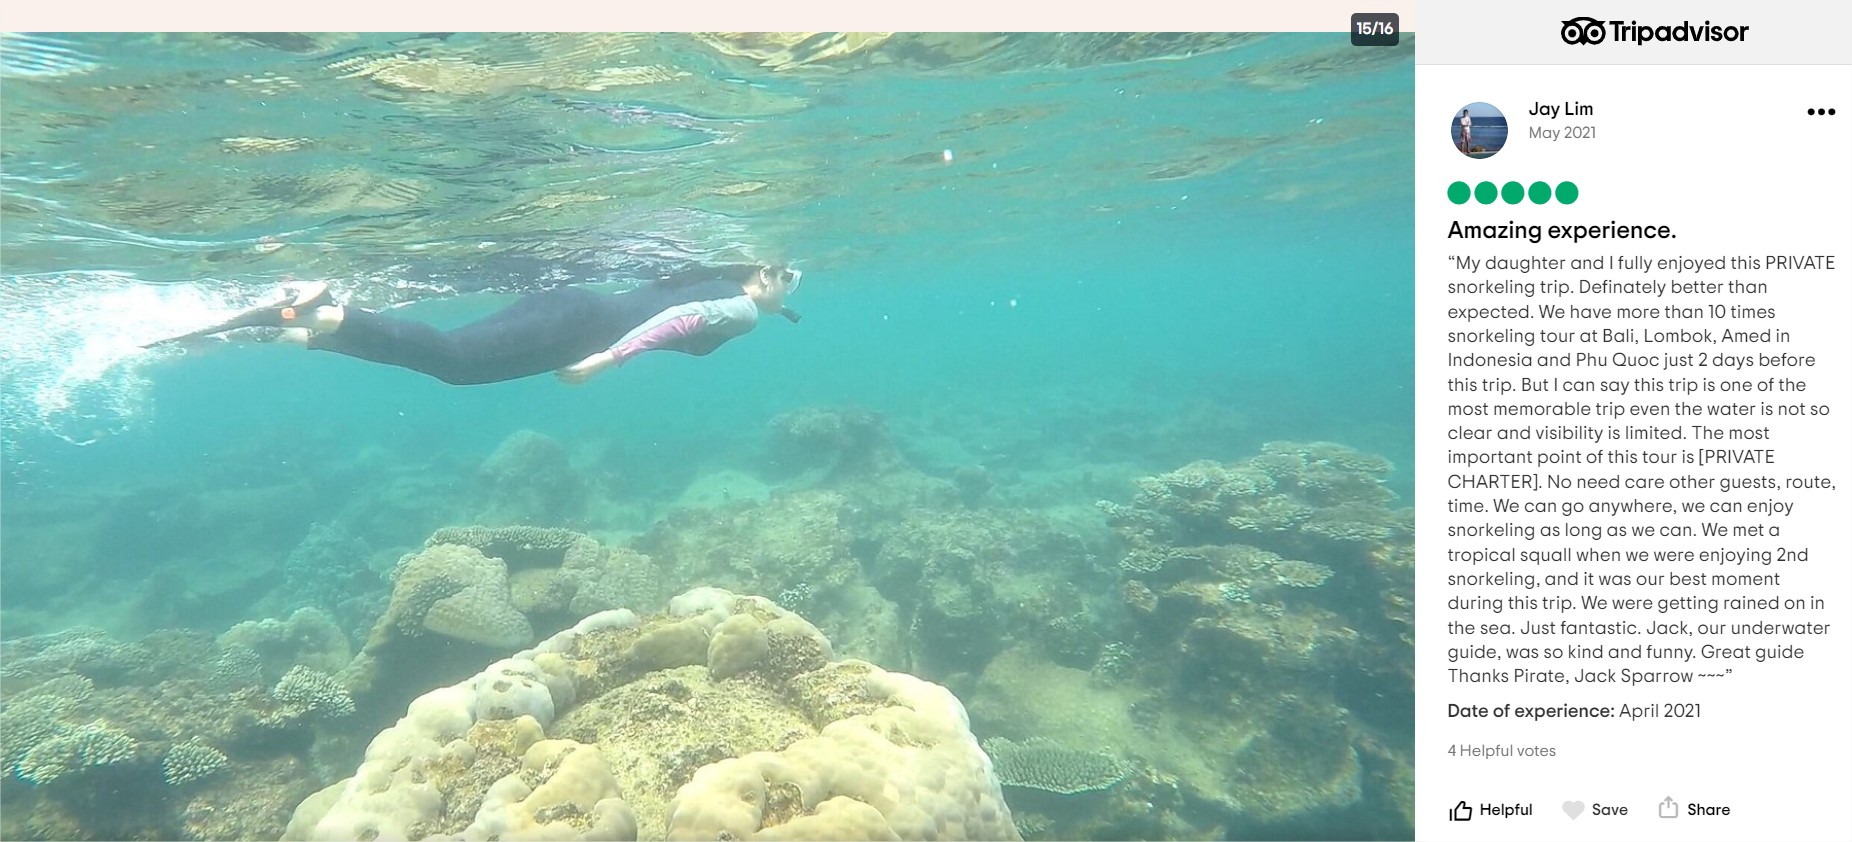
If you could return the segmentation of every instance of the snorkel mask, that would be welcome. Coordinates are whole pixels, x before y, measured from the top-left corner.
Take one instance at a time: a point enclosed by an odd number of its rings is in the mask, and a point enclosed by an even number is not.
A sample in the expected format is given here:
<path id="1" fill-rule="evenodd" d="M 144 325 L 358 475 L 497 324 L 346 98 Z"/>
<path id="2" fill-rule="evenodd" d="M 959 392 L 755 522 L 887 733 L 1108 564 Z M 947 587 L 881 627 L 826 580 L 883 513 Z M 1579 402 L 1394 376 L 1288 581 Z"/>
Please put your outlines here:
<path id="1" fill-rule="evenodd" d="M 786 268 L 779 271 L 779 276 L 786 286 L 786 295 L 793 293 L 799 288 L 803 274 L 801 270 Z M 800 314 L 788 307 L 781 307 L 779 314 L 794 324 L 799 323 L 802 318 Z"/>

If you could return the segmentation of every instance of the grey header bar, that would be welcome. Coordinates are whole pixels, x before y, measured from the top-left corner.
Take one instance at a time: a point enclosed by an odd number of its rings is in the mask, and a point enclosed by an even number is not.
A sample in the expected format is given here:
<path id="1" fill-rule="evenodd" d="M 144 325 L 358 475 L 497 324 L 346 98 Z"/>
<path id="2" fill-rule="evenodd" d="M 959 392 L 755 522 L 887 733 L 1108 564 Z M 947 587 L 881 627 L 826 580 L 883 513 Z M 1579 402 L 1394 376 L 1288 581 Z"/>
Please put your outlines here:
<path id="1" fill-rule="evenodd" d="M 1845 0 L 1760 0 L 1756 2 L 1645 2 L 1617 0 L 1553 0 L 1549 2 L 1465 2 L 1461 0 L 1421 0 L 1422 24 L 1416 55 L 1417 64 L 1472 64 L 1495 65 L 1536 64 L 1852 64 L 1852 3 Z"/>

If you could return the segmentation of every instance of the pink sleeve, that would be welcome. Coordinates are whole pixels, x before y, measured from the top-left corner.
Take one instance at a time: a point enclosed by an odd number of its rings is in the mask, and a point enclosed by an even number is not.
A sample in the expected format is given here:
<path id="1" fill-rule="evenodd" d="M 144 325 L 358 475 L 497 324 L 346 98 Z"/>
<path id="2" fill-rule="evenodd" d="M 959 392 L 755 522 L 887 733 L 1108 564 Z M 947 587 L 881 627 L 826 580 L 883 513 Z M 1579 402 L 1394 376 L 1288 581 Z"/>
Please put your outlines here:
<path id="1" fill-rule="evenodd" d="M 622 363 L 638 354 L 661 347 L 666 344 L 693 335 L 705 325 L 705 321 L 700 314 L 689 314 L 670 319 L 631 339 L 615 347 L 613 352 L 617 362 Z"/>

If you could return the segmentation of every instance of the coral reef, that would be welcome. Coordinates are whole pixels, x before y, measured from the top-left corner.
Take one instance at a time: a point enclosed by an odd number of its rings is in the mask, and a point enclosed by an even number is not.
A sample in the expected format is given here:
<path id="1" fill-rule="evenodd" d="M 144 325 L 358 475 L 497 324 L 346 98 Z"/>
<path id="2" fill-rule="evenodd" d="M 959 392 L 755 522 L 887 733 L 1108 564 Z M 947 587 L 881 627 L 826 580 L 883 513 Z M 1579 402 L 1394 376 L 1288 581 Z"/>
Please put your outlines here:
<path id="1" fill-rule="evenodd" d="M 662 566 L 649 556 L 627 548 L 609 548 L 584 533 L 559 528 L 470 526 L 440 528 L 426 540 L 424 549 L 400 559 L 386 612 L 379 617 L 360 656 L 337 673 L 363 711 L 395 709 L 432 685 L 450 682 L 475 670 L 484 657 L 504 655 L 532 640 L 535 629 L 558 630 L 589 614 L 646 599 L 666 600 L 670 585 Z"/>
<path id="2" fill-rule="evenodd" d="M 1093 566 L 1110 536 L 1095 524 L 1065 524 L 1036 512 L 992 506 L 966 511 L 949 486 L 893 464 L 877 483 L 860 474 L 832 478 L 827 485 L 783 491 L 768 501 L 673 513 L 640 539 L 637 546 L 684 581 L 777 595 L 781 603 L 801 600 L 803 611 L 849 651 L 891 667 L 923 670 L 937 677 L 976 672 L 1004 642 L 1004 633 L 1044 638 L 1055 656 L 1088 663 L 1100 641 L 1083 615 L 1089 608 L 1091 585 L 1104 592 L 1112 580 Z"/>
<path id="3" fill-rule="evenodd" d="M 300 715 L 327 718 L 335 718 L 352 715 L 357 708 L 347 688 L 330 675 L 307 666 L 297 665 L 282 677 L 271 692 L 272 699 L 285 708 Z"/>
<path id="4" fill-rule="evenodd" d="M 1131 770 L 1128 764 L 1106 753 L 1068 747 L 1045 739 L 1033 738 L 1019 743 L 1002 737 L 984 740 L 981 745 L 993 761 L 998 779 L 1005 787 L 1024 787 L 1062 794 L 1073 794 L 1107 789 L 1125 779 Z"/>
<path id="5" fill-rule="evenodd" d="M 638 541 L 638 545 L 683 584 L 701 583 L 738 590 L 778 595 L 778 604 L 799 610 L 826 630 L 844 652 L 897 669 L 910 666 L 903 638 L 904 620 L 890 600 L 870 586 L 854 545 L 866 542 L 865 512 L 844 493 L 828 489 L 803 489 L 786 492 L 765 503 L 747 503 L 671 514 Z"/>
<path id="6" fill-rule="evenodd" d="M 273 594 L 272 613 L 280 614 L 303 607 L 313 607 L 339 619 L 339 625 L 350 638 L 362 637 L 368 624 L 377 613 L 375 599 L 384 589 L 385 582 L 366 562 L 374 554 L 368 543 L 357 536 L 345 522 L 325 521 L 312 524 L 304 537 L 284 558 L 282 586 Z"/>
<path id="7" fill-rule="evenodd" d="M 287 619 L 268 618 L 241 622 L 219 635 L 217 641 L 220 653 L 215 663 L 215 674 L 220 680 L 235 686 L 275 681 L 297 664 L 330 673 L 338 672 L 350 661 L 352 653 L 347 636 L 326 611 L 313 607 L 295 609 Z M 249 675 L 254 667 L 256 676 Z"/>
<path id="8" fill-rule="evenodd" d="M 563 563 L 567 551 L 575 544 L 588 538 L 584 533 L 562 528 L 517 525 L 501 527 L 477 526 L 447 527 L 436 530 L 424 543 L 427 548 L 442 544 L 451 544 L 474 548 L 489 556 L 500 558 L 512 568 L 558 566 Z"/>
<path id="9" fill-rule="evenodd" d="M 256 611 L 310 602 L 282 618 L 244 621 L 218 637 L 174 632 L 121 643 L 92 628 L 0 643 L 0 786 L 6 787 L 0 837 L 277 838 L 294 809 L 290 838 L 1194 838 L 1398 835 L 1413 789 L 1407 733 L 1414 558 L 1409 517 L 1385 484 L 1388 462 L 1335 444 L 1274 442 L 1238 462 L 1091 463 L 1044 444 L 1052 421 L 1017 417 L 988 441 L 929 453 L 932 476 L 909 465 L 880 415 L 858 410 L 809 410 L 780 417 L 767 432 L 782 484 L 703 467 L 681 500 L 617 509 L 544 499 L 538 476 L 572 469 L 557 441 L 513 436 L 494 461 L 486 510 L 387 508 L 382 517 L 351 510 L 316 524 L 272 573 L 285 586 Z M 1112 420 L 1078 434 L 1087 442 L 1126 436 L 1147 453 L 1208 452 L 1199 442 L 1234 436 L 1207 413 L 1188 448 Z M 157 603 L 188 584 L 179 577 L 139 599 Z M 641 619 L 620 607 L 667 604 L 671 610 Z M 436 496 L 442 483 L 406 484 L 393 491 Z M 1121 503 L 1089 503 L 1128 486 Z"/>
<path id="10" fill-rule="evenodd" d="M 1390 508 L 1396 497 L 1382 482 L 1393 467 L 1384 459 L 1334 443 L 1269 442 L 1252 458 L 1229 464 L 1203 460 L 1137 481 L 1137 493 L 1130 505 L 1101 504 L 1115 524 L 1133 543 L 1190 545 L 1244 543 L 1299 557 L 1342 550 L 1367 552 L 1368 546 L 1412 539 L 1412 510 Z"/>
<path id="11" fill-rule="evenodd" d="M 236 644 L 222 645 L 222 651 L 213 662 L 208 684 L 214 691 L 229 695 L 241 689 L 264 684 L 264 660 L 255 649 L 245 645 Z"/>
<path id="12" fill-rule="evenodd" d="M 1292 827 L 1313 836 L 1343 835 L 1334 830 L 1312 833 L 1327 811 L 1340 814 L 1358 802 L 1361 774 L 1346 713 L 1328 701 L 1268 697 L 1213 709 L 1180 703 L 1181 691 L 1168 686 L 1145 686 L 1141 681 L 1103 682 L 1088 672 L 1051 663 L 1029 650 L 1015 647 L 994 658 L 978 682 L 970 708 L 974 727 L 981 733 L 1013 736 L 1017 743 L 1080 747 L 1134 763 L 1136 767 L 1108 790 L 1065 795 L 1038 788 L 1011 788 L 1011 805 L 1047 817 L 1053 838 L 1216 838 L 1234 824 L 1262 837 L 1295 835 L 1281 831 Z"/>
<path id="13" fill-rule="evenodd" d="M 833 409 L 807 408 L 781 414 L 770 420 L 768 446 L 770 461 L 775 473 L 817 472 L 838 481 L 846 478 L 878 476 L 895 471 L 909 470 L 889 434 L 885 419 L 881 414 L 856 407 Z"/>
<path id="14" fill-rule="evenodd" d="M 850 549 L 853 504 L 841 493 L 823 490 L 799 490 L 782 495 L 767 504 L 741 504 L 717 510 L 687 510 L 670 516 L 640 540 L 639 547 L 687 579 L 756 593 L 778 593 L 801 584 L 817 595 L 859 579 L 862 569 Z"/>
<path id="15" fill-rule="evenodd" d="M 649 556 L 628 548 L 606 548 L 593 542 L 581 541 L 568 553 L 560 567 L 523 570 L 510 583 L 515 606 L 534 619 L 536 625 L 562 626 L 565 617 L 582 617 L 599 611 L 648 600 L 659 602 L 666 598 L 669 590 L 666 576 L 661 566 Z"/>
<path id="16" fill-rule="evenodd" d="M 215 840 L 274 839 L 281 837 L 292 810 L 306 797 L 314 792 L 324 778 L 312 772 L 308 763 L 294 752 L 233 760 L 226 773 L 212 775 L 187 787 L 177 830 L 150 835 L 146 838 Z"/>
<path id="17" fill-rule="evenodd" d="M 285 839 L 446 838 L 588 838 L 1019 839 L 991 767 L 969 730 L 963 705 L 939 686 L 857 661 L 835 661 L 828 640 L 807 621 L 761 598 L 704 587 L 675 597 L 666 613 L 642 619 L 623 609 L 600 612 L 464 681 L 418 697 L 399 721 L 375 738 L 355 774 L 302 801 L 290 822 Z"/>
<path id="18" fill-rule="evenodd" d="M 1412 693 L 1412 524 L 1408 510 L 1392 509 L 1396 497 L 1383 483 L 1391 465 L 1379 457 L 1331 443 L 1272 442 L 1251 458 L 1228 464 L 1200 461 L 1138 481 L 1131 504 L 1101 503 L 1124 542 L 1120 592 L 1133 632 L 1125 640 L 1112 642 L 1092 671 L 1095 685 L 1141 687 L 1157 696 L 1124 699 L 1100 714 L 1146 736 L 1126 736 L 1124 752 L 1174 779 L 1195 803 L 1218 805 L 1224 819 L 1286 835 L 1339 833 L 1339 820 L 1362 811 L 1364 777 L 1358 746 L 1370 745 L 1383 780 L 1395 780 L 1395 766 L 1409 764 L 1409 749 L 1382 737 L 1408 738 L 1403 703 Z M 1058 737 L 1066 726 L 990 707 L 990 697 L 979 695 L 974 711 L 998 712 L 1004 731 Z M 1179 727 L 1205 735 L 1198 745 L 1160 749 L 1146 737 Z M 1012 679 L 986 672 L 986 687 L 1014 696 Z M 1078 674 L 1043 675 L 1038 695 L 1052 682 L 1080 683 Z"/>
<path id="19" fill-rule="evenodd" d="M 485 556 L 479 549 L 441 542 L 403 560 L 395 572 L 395 581 L 387 611 L 377 622 L 364 650 L 373 653 L 403 638 L 434 634 L 484 646 L 500 648 L 519 646 L 532 640 L 533 630 L 525 617 L 511 603 L 506 565 L 501 559 Z"/>
<path id="20" fill-rule="evenodd" d="M 195 740 L 174 744 L 169 750 L 162 762 L 164 780 L 171 786 L 181 786 L 212 776 L 228 767 L 230 761 L 223 752 Z"/>
<path id="21" fill-rule="evenodd" d="M 1095 537 L 1034 512 L 989 506 L 980 510 L 918 508 L 869 528 L 864 542 L 871 549 L 865 565 L 869 579 L 909 617 L 909 644 L 917 666 L 937 676 L 960 671 L 973 674 L 1015 637 L 1037 639 L 1052 657 L 1090 661 L 1100 641 L 1086 618 L 1096 593 L 1107 592 L 1109 582 L 1091 562 L 1103 552 Z"/>
<path id="22" fill-rule="evenodd" d="M 892 668 L 902 668 L 955 684 L 976 674 L 989 657 L 1014 638 L 1037 639 L 1052 658 L 1090 665 L 1104 639 L 1095 627 L 1097 614 L 1114 608 L 1108 593 L 1118 578 L 1095 563 L 1108 552 L 1111 534 L 1089 509 L 1064 517 L 991 503 L 970 509 L 951 482 L 927 476 L 904 462 L 879 416 L 856 410 L 804 410 L 773 421 L 769 446 L 774 453 L 811 452 L 811 473 L 788 484 L 769 500 L 670 513 L 635 544 L 682 581 L 778 595 L 780 603 L 798 606 L 845 650 Z"/>
<path id="23" fill-rule="evenodd" d="M 114 641 L 101 629 L 80 626 L 53 633 L 0 641 L 0 677 L 11 686 L 23 686 L 69 674 L 77 674 L 96 681 L 111 682 L 135 681 L 148 675 L 148 665 L 155 661 L 139 643 L 125 643 Z"/>
<path id="24" fill-rule="evenodd" d="M 247 645 L 222 650 L 207 634 L 163 631 L 126 643 L 89 631 L 80 632 L 6 641 L 9 654 L 21 654 L 0 701 L 0 746 L 5 764 L 0 781 L 6 808 L 0 815 L 0 838 L 274 838 L 283 829 L 284 803 L 298 801 L 317 784 L 297 757 L 316 739 L 315 724 L 264 692 L 262 659 Z M 121 668 L 125 657 L 142 659 L 137 669 Z M 319 674 L 299 664 L 287 675 Z"/>
<path id="25" fill-rule="evenodd" d="M 572 520 L 582 513 L 586 500 L 587 482 L 573 467 L 565 448 L 555 439 L 531 430 L 518 430 L 508 436 L 478 468 L 477 474 L 484 491 L 485 510 L 479 513 L 484 520 L 506 522 L 559 522 Z"/>
<path id="26" fill-rule="evenodd" d="M 493 527 L 473 526 L 440 528 L 426 540 L 426 549 L 448 544 L 473 548 L 492 558 L 502 559 L 511 575 L 509 584 L 512 604 L 538 626 L 550 625 L 564 617 L 576 618 L 619 605 L 641 601 L 660 602 L 670 594 L 660 566 L 647 555 L 625 548 L 609 548 L 587 535 L 568 529 L 525 526 Z"/>
<path id="27" fill-rule="evenodd" d="M 1276 442 L 1263 445 L 1260 455 L 1234 463 L 1195 462 L 1171 472 L 1139 480 L 1137 494 L 1129 505 L 1101 503 L 1129 549 L 1121 562 L 1135 614 L 1151 615 L 1151 594 L 1213 583 L 1228 603 L 1249 603 L 1259 597 L 1259 609 L 1277 614 L 1289 606 L 1322 605 L 1389 646 L 1374 654 L 1413 668 L 1407 645 L 1412 633 L 1412 512 L 1391 507 L 1396 497 L 1382 482 L 1390 470 L 1387 460 L 1336 444 Z M 1300 598 L 1279 591 L 1280 586 L 1300 589 Z M 1358 609 L 1364 601 L 1374 603 L 1366 612 Z"/>
<path id="28" fill-rule="evenodd" d="M 138 753 L 136 741 L 123 732 L 101 721 L 94 721 L 75 728 L 65 729 L 25 751 L 13 768 L 20 779 L 43 786 L 68 775 L 96 772 L 102 768 L 134 762 Z"/>

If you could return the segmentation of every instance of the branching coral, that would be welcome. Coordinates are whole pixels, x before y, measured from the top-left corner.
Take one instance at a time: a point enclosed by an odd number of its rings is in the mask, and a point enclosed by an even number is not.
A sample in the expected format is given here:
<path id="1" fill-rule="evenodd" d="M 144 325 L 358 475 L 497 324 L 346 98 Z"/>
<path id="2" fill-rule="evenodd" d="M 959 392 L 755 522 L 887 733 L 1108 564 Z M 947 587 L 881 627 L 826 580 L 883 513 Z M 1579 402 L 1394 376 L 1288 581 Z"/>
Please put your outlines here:
<path id="1" fill-rule="evenodd" d="M 1250 461 L 1276 481 L 1281 488 L 1291 491 L 1310 505 L 1325 507 L 1349 503 L 1382 506 L 1393 500 L 1395 495 L 1381 484 L 1393 469 L 1392 463 L 1380 456 L 1330 442 L 1271 442 L 1262 446 L 1262 453 Z"/>
<path id="2" fill-rule="evenodd" d="M 352 715 L 356 710 L 354 701 L 346 688 L 326 673 L 299 664 L 282 677 L 271 692 L 272 698 L 285 707 L 305 715 L 328 718 Z"/>
<path id="3" fill-rule="evenodd" d="M 32 750 L 42 744 L 66 734 L 70 729 L 61 719 L 61 713 L 70 706 L 55 695 L 40 695 L 32 697 L 9 699 L 5 708 L 0 710 L 0 764 L 0 775 L 16 772 L 20 761 Z"/>
<path id="4" fill-rule="evenodd" d="M 92 677 L 119 676 L 133 670 L 137 664 L 149 660 L 139 647 L 111 640 L 100 628 L 77 627 L 54 633 L 0 641 L 0 677 L 12 683 L 47 679 L 71 672 Z"/>
<path id="5" fill-rule="evenodd" d="M 20 780 L 6 782 L 6 829 L 34 828 L 31 834 L 46 838 L 274 838 L 283 829 L 275 806 L 309 783 L 311 774 L 295 753 L 306 747 L 312 724 L 273 700 L 266 691 L 257 653 L 242 644 L 217 652 L 209 634 L 166 630 L 126 644 L 89 634 L 62 638 L 83 640 L 86 651 L 137 653 L 144 663 L 133 670 L 112 671 L 108 682 L 69 672 L 32 684 L 30 679 L 9 679 L 0 700 L 0 743 L 5 761 L 0 773 Z M 199 798 L 219 806 L 208 820 L 195 807 Z M 186 786 L 185 793 L 169 792 L 173 786 Z"/>
<path id="6" fill-rule="evenodd" d="M 219 656 L 214 660 L 208 685 L 215 691 L 228 694 L 244 688 L 256 686 L 263 683 L 263 660 L 256 650 L 244 644 L 234 644 L 223 647 Z"/>
<path id="7" fill-rule="evenodd" d="M 42 742 L 27 751 L 17 764 L 16 773 L 23 780 L 42 785 L 68 775 L 85 773 L 99 767 L 132 762 L 137 754 L 137 743 L 124 732 L 101 721 L 94 721 Z"/>
<path id="8" fill-rule="evenodd" d="M 180 786 L 209 777 L 225 769 L 229 763 L 225 753 L 197 741 L 189 741 L 171 746 L 163 762 L 163 777 L 170 786 Z"/>
<path id="9" fill-rule="evenodd" d="M 1282 559 L 1271 567 L 1276 582 L 1284 586 L 1296 588 L 1314 588 L 1323 584 L 1332 574 L 1332 570 L 1326 566 L 1292 559 Z"/>

